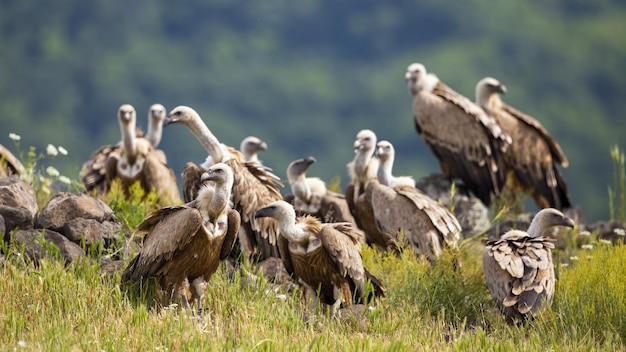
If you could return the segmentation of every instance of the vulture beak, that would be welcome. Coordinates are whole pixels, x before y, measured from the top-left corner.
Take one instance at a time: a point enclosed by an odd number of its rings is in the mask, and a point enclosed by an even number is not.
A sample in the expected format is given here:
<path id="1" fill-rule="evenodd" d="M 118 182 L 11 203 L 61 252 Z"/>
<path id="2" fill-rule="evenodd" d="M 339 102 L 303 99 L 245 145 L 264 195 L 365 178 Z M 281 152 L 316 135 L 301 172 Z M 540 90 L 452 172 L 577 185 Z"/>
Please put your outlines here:
<path id="1" fill-rule="evenodd" d="M 258 209 L 255 213 L 254 216 L 256 218 L 271 217 L 274 209 L 273 205 L 268 207 L 266 207 Z"/>
<path id="2" fill-rule="evenodd" d="M 180 121 L 179 117 L 176 116 L 171 114 L 166 115 L 163 121 L 163 125 L 166 126 L 171 125 L 169 124 L 174 124 Z"/>
<path id="3" fill-rule="evenodd" d="M 408 71 L 405 74 L 405 80 L 408 81 L 412 79 L 412 73 Z"/>
<path id="4" fill-rule="evenodd" d="M 203 183 L 209 181 L 213 181 L 217 179 L 219 177 L 214 173 L 210 171 L 212 170 L 208 170 L 202 174 L 200 179 L 201 183 Z"/>
<path id="5" fill-rule="evenodd" d="M 571 218 L 564 216 L 562 222 L 560 225 L 567 227 L 573 228 L 575 227 L 575 223 Z"/>
<path id="6" fill-rule="evenodd" d="M 258 149 L 261 151 L 263 151 L 267 150 L 267 144 L 264 142 L 262 142 L 262 143 L 258 145 Z"/>
<path id="7" fill-rule="evenodd" d="M 360 140 L 356 139 L 358 140 L 355 140 L 353 147 L 354 148 L 354 152 L 357 153 L 360 148 L 361 144 Z"/>
<path id="8" fill-rule="evenodd" d="M 506 94 L 507 90 L 506 86 L 505 86 L 501 84 L 500 83 L 497 87 L 496 85 L 496 91 L 501 94 Z"/>

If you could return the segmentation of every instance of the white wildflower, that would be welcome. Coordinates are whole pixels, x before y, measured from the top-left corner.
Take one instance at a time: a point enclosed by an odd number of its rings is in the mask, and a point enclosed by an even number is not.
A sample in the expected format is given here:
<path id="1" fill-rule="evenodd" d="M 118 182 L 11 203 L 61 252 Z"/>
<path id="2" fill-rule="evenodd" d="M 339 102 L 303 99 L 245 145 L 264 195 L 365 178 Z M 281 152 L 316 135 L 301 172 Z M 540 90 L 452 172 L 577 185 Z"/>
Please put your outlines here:
<path id="1" fill-rule="evenodd" d="M 25 341 L 21 340 L 18 341 L 18 346 L 21 347 L 26 347 L 27 345 Z"/>
<path id="2" fill-rule="evenodd" d="M 578 261 L 579 259 L 579 257 L 577 256 L 570 256 L 569 260 L 570 259 L 572 261 Z"/>
<path id="3" fill-rule="evenodd" d="M 50 144 L 49 143 L 46 149 L 47 153 L 47 154 L 52 156 L 56 156 L 58 155 L 58 151 L 56 147 L 54 145 Z"/>
<path id="4" fill-rule="evenodd" d="M 612 231 L 617 235 L 620 236 L 624 236 L 626 235 L 626 231 L 622 228 L 616 228 Z"/>
<path id="5" fill-rule="evenodd" d="M 591 244 L 586 244 L 581 246 L 582 249 L 591 250 L 593 249 L 593 245 Z"/>
<path id="6" fill-rule="evenodd" d="M 71 182 L 71 180 L 66 176 L 63 175 L 59 176 L 59 181 L 65 184 L 70 184 Z"/>
<path id="7" fill-rule="evenodd" d="M 62 146 L 58 146 L 58 150 L 60 154 L 64 155 L 68 155 L 68 151 L 63 147 Z"/>
<path id="8" fill-rule="evenodd" d="M 60 175 L 59 171 L 55 168 L 51 166 L 50 166 L 46 168 L 46 172 L 49 176 L 54 177 L 58 177 Z"/>
<path id="9" fill-rule="evenodd" d="M 21 136 L 14 133 L 10 133 L 9 136 L 10 139 L 14 141 L 19 141 L 21 138 Z"/>
<path id="10" fill-rule="evenodd" d="M 569 264 L 567 263 L 561 263 L 560 266 L 563 267 L 569 267 Z"/>
<path id="11" fill-rule="evenodd" d="M 608 240 L 604 239 L 600 239 L 599 241 L 600 243 L 609 245 L 613 243 L 612 242 Z"/>
<path id="12" fill-rule="evenodd" d="M 589 236 L 592 234 L 588 231 L 581 231 L 580 234 L 582 236 Z"/>
<path id="13" fill-rule="evenodd" d="M 277 294 L 276 297 L 277 298 L 281 300 L 286 300 L 287 298 L 288 297 L 284 294 Z"/>

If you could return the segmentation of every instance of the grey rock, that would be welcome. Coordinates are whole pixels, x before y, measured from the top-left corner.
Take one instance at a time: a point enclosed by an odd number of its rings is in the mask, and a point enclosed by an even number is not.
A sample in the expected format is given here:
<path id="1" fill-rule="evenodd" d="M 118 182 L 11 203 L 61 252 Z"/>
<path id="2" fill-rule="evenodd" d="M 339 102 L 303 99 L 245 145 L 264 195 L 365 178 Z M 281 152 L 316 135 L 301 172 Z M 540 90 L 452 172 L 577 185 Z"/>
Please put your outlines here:
<path id="1" fill-rule="evenodd" d="M 64 236 L 57 232 L 45 229 L 41 230 L 29 229 L 31 230 L 18 230 L 14 237 L 15 243 L 24 245 L 24 251 L 27 256 L 36 263 L 45 258 L 57 258 L 62 257 L 66 265 L 71 263 L 85 256 L 83 249 L 76 244 L 70 241 Z"/>
<path id="2" fill-rule="evenodd" d="M 36 195 L 32 187 L 21 179 L 16 174 L 9 177 L 0 179 L 0 205 L 4 205 L 8 208 L 25 208 L 30 214 L 30 223 L 32 224 L 34 217 L 38 210 Z M 6 223 L 7 216 L 4 214 Z M 18 223 L 21 221 L 14 221 Z"/>
<path id="3" fill-rule="evenodd" d="M 73 194 L 65 192 L 60 192 L 50 199 L 37 218 L 36 227 L 52 229 L 57 231 L 61 231 L 66 223 L 74 219 L 79 218 L 92 219 L 101 222 L 105 220 L 115 220 L 114 212 L 103 202 L 90 196 L 83 194 Z"/>
<path id="4" fill-rule="evenodd" d="M 33 228 L 33 215 L 27 208 L 20 206 L 15 207 L 11 206 L 4 205 L 0 205 L 0 216 L 4 219 L 0 223 L 0 232 L 4 233 L 4 239 L 5 241 L 9 240 L 11 231 L 17 228 L 24 230 L 31 229 Z"/>

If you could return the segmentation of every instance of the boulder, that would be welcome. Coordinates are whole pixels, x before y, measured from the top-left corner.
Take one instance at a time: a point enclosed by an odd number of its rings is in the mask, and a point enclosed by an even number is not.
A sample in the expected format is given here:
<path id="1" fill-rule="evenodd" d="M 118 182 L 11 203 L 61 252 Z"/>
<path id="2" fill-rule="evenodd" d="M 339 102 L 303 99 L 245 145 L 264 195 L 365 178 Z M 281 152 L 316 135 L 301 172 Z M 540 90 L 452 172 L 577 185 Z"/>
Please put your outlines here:
<path id="1" fill-rule="evenodd" d="M 70 241 L 64 236 L 59 233 L 52 230 L 42 229 L 32 229 L 28 230 L 19 230 L 15 233 L 14 240 L 16 244 L 24 245 L 24 251 L 27 256 L 36 263 L 45 258 L 57 258 L 62 257 L 66 265 L 71 263 L 85 256 L 83 249 L 76 244 Z"/>
<path id="2" fill-rule="evenodd" d="M 33 221 L 38 209 L 36 195 L 32 187 L 21 179 L 16 174 L 9 177 L 0 179 L 0 213 L 4 218 L 5 226 L 0 228 L 0 232 L 7 233 L 17 227 L 24 229 L 28 229 L 33 228 Z"/>

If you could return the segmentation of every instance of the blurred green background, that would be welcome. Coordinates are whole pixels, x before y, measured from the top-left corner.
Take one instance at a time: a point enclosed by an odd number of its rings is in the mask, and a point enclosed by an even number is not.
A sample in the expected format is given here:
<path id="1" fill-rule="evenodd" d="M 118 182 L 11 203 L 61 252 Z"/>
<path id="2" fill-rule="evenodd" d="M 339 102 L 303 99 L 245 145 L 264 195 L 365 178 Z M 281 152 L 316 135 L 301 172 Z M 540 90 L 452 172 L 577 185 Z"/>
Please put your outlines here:
<path id="1" fill-rule="evenodd" d="M 244 136 L 255 135 L 269 143 L 269 150 L 260 156 L 283 179 L 290 160 L 311 155 L 318 159 L 308 174 L 329 180 L 340 177 L 344 186 L 347 179 L 346 164 L 353 158 L 352 145 L 357 131 L 366 127 L 395 144 L 398 153 L 394 173 L 421 177 L 440 170 L 437 161 L 413 129 L 411 102 L 403 77 L 408 64 L 419 61 L 451 87 L 473 100 L 475 83 L 486 75 L 496 77 L 509 88 L 505 101 L 536 118 L 558 139 L 571 164 L 563 171 L 574 203 L 580 204 L 588 221 L 609 218 L 607 188 L 614 182 L 609 150 L 615 143 L 623 147 L 626 124 L 626 4 L 622 1 L 545 0 L 515 1 L 379 1 L 277 0 L 255 1 L 85 1 L 67 0 L 46 2 L 0 0 L 0 142 L 16 153 L 16 146 L 7 136 L 12 132 L 22 136 L 19 149 L 24 152 L 32 145 L 43 151 L 48 143 L 65 147 L 70 154 L 51 161 L 62 173 L 77 180 L 81 165 L 97 147 L 120 141 L 116 112 L 121 103 L 130 103 L 136 107 L 141 127 L 146 128 L 148 106 L 162 102 L 168 110 L 178 105 L 194 106 L 220 141 L 237 147 Z M 203 161 L 207 152 L 182 126 L 167 127 L 161 146 L 178 176 L 186 161 Z"/>

